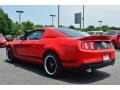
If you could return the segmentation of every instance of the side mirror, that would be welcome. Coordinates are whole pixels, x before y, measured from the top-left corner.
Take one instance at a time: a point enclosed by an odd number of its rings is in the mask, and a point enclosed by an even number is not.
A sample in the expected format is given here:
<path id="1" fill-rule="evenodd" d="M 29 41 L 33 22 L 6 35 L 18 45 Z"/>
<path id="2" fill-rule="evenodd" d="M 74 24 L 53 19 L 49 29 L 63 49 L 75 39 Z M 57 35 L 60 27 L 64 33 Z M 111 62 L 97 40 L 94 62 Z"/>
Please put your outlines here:
<path id="1" fill-rule="evenodd" d="M 13 41 L 13 37 L 12 36 L 10 37 L 6 37 L 6 40 L 9 41 Z"/>

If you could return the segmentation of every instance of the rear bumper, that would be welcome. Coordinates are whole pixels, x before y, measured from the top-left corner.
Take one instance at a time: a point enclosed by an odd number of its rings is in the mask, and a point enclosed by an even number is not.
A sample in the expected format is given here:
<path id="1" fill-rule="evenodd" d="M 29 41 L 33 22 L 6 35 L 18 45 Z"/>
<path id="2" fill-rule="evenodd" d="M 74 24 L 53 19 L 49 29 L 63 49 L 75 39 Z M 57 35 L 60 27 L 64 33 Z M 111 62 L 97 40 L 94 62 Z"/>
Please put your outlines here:
<path id="1" fill-rule="evenodd" d="M 72 71 L 76 70 L 80 70 L 83 71 L 89 69 L 89 68 L 96 69 L 102 68 L 110 65 L 114 65 L 115 61 L 115 59 L 111 59 L 113 60 L 106 61 L 96 62 L 84 63 L 82 64 L 78 67 L 67 67 L 63 69 L 70 70 L 74 70 Z"/>
<path id="2" fill-rule="evenodd" d="M 115 51 L 113 47 L 112 49 L 108 49 L 96 50 L 83 50 L 82 52 L 82 50 L 75 54 L 70 54 L 72 53 L 68 54 L 72 56 L 70 57 L 68 57 L 64 59 L 61 59 L 61 60 L 63 67 L 79 67 L 83 64 L 88 64 L 98 62 L 103 62 L 104 60 L 103 56 L 106 54 L 110 55 L 109 56 L 109 59 L 114 60 L 115 58 Z M 68 55 L 66 54 L 65 54 L 66 56 Z"/>
<path id="3" fill-rule="evenodd" d="M 85 63 L 81 65 L 80 64 L 80 69 L 85 69 L 92 68 L 96 69 L 104 67 L 111 65 L 114 65 L 115 61 L 115 59 L 106 61 L 99 62 L 95 62 L 89 63 Z"/>

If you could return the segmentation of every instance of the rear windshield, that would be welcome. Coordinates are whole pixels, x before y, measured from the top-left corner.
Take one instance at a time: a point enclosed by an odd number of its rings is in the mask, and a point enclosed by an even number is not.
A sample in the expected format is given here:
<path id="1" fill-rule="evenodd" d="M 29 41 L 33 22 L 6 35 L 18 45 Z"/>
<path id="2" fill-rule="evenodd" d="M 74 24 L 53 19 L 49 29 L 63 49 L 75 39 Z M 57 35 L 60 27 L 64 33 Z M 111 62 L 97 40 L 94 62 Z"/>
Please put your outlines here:
<path id="1" fill-rule="evenodd" d="M 117 32 L 113 31 L 108 31 L 103 33 L 105 35 L 117 35 Z"/>
<path id="2" fill-rule="evenodd" d="M 79 37 L 90 36 L 88 33 L 76 30 L 72 29 L 64 28 L 59 28 L 58 31 L 65 34 L 66 35 L 70 37 Z"/>

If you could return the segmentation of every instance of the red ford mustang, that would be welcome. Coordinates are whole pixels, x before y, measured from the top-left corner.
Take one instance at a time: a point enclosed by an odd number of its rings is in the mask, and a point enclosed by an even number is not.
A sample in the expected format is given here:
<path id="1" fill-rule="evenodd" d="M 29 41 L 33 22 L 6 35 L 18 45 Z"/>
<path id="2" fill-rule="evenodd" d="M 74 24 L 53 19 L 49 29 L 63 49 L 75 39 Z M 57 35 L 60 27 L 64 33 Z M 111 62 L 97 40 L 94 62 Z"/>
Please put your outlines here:
<path id="1" fill-rule="evenodd" d="M 46 73 L 50 76 L 54 77 L 60 74 L 61 74 L 62 70 L 68 68 L 78 68 L 82 70 L 86 70 L 90 69 L 92 71 L 96 69 L 104 67 L 109 65 L 113 65 L 115 61 L 115 51 L 110 39 L 108 37 L 104 36 L 91 36 L 84 32 L 74 30 L 65 28 L 61 28 L 45 27 L 46 28 L 32 30 L 28 32 L 26 32 L 24 36 L 19 39 L 21 40 L 16 40 L 10 41 L 6 49 L 7 56 L 7 60 L 8 62 L 12 62 L 16 60 L 17 59 L 43 65 Z"/>
<path id="2" fill-rule="evenodd" d="M 115 48 L 120 48 L 120 30 L 108 30 L 110 31 L 106 31 L 106 32 L 102 34 L 104 35 L 110 38 L 111 38 L 113 44 Z"/>

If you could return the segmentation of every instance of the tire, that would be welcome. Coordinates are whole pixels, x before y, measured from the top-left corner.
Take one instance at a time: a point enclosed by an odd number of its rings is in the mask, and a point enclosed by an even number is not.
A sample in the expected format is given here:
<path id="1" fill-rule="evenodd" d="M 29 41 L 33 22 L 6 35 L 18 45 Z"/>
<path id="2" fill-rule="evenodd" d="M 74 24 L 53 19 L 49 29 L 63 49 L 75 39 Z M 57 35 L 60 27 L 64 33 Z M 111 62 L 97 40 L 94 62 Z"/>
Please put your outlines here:
<path id="1" fill-rule="evenodd" d="M 54 53 L 52 52 L 50 52 L 46 54 L 44 58 L 44 68 L 47 75 L 51 77 L 55 77 L 53 78 L 60 76 L 62 73 L 62 65 L 61 65 L 59 57 Z"/>
<path id="2" fill-rule="evenodd" d="M 115 49 L 116 47 L 117 49 L 117 46 L 115 42 L 116 41 L 112 41 L 112 43 Z"/>
<path id="3" fill-rule="evenodd" d="M 10 63 L 14 62 L 15 59 L 12 48 L 11 47 L 7 47 L 6 50 L 6 52 L 7 62 L 11 62 Z"/>

